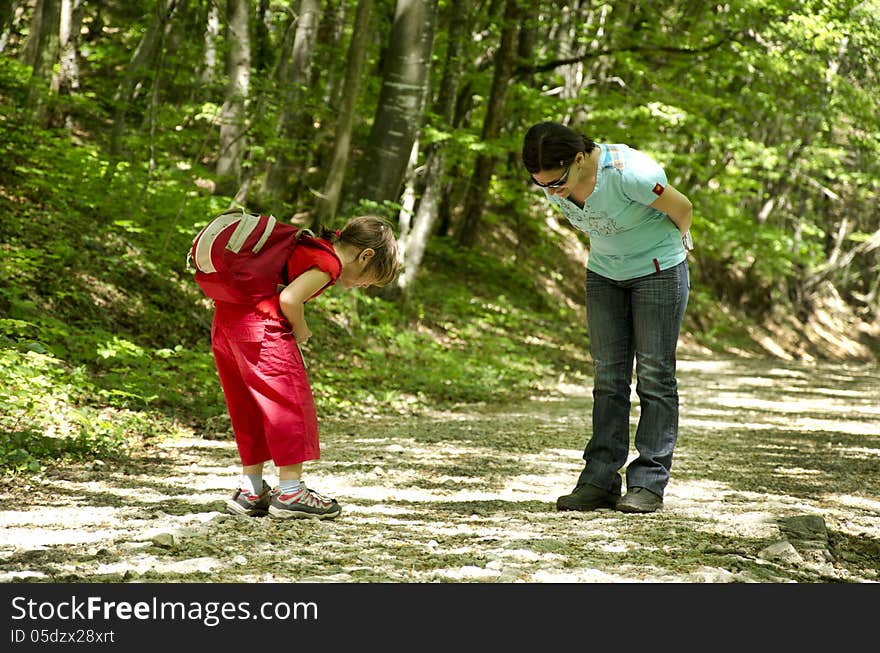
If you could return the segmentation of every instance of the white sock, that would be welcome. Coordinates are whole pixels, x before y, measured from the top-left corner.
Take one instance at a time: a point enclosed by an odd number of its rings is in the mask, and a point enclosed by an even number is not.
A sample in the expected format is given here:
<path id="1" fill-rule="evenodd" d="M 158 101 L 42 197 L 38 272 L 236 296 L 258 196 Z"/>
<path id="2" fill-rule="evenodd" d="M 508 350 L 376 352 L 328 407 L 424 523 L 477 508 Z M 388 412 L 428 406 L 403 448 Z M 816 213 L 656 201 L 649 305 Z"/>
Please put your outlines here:
<path id="1" fill-rule="evenodd" d="M 279 483 L 279 490 L 281 494 L 290 494 L 299 491 L 303 484 L 301 480 L 280 480 Z"/>
<path id="2" fill-rule="evenodd" d="M 245 475 L 242 475 L 240 482 L 240 488 L 249 491 L 253 494 L 260 495 L 263 487 L 263 479 L 262 474 L 249 474 Z"/>

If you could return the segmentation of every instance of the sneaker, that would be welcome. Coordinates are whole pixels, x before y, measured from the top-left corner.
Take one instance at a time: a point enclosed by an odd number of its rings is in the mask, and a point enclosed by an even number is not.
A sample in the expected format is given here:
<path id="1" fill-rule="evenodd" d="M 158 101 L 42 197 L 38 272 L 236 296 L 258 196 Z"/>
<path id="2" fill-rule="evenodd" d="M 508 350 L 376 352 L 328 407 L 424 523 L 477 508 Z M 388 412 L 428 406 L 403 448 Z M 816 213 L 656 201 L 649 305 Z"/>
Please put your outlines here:
<path id="1" fill-rule="evenodd" d="M 561 496 L 557 500 L 556 504 L 557 510 L 563 511 L 566 510 L 591 511 L 600 508 L 613 508 L 620 498 L 619 494 L 606 491 L 587 482 L 576 487 L 570 494 Z"/>
<path id="2" fill-rule="evenodd" d="M 303 484 L 299 490 L 288 494 L 281 494 L 280 491 L 273 494 L 268 511 L 270 516 L 281 519 L 301 518 L 324 519 L 333 519 L 341 513 L 341 506 L 333 499 L 326 498 L 314 491 L 309 489 Z"/>
<path id="3" fill-rule="evenodd" d="M 648 513 L 658 511 L 662 506 L 664 501 L 662 497 L 642 487 L 634 487 L 626 492 L 626 494 L 616 505 L 617 510 L 628 513 Z"/>
<path id="4" fill-rule="evenodd" d="M 271 495 L 271 487 L 263 480 L 262 492 L 258 495 L 252 494 L 249 490 L 240 488 L 235 491 L 232 497 L 226 503 L 226 511 L 231 514 L 242 515 L 254 517 L 261 516 L 265 516 L 268 512 Z"/>

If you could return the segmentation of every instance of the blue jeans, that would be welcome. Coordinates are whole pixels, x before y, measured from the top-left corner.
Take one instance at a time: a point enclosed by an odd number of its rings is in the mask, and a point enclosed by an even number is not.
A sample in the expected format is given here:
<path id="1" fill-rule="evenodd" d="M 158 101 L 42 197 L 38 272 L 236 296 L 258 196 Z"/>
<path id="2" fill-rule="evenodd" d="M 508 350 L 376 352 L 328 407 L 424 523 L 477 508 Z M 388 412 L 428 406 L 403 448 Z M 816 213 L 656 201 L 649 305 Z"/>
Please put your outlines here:
<path id="1" fill-rule="evenodd" d="M 587 270 L 586 306 L 590 339 L 590 353 L 594 362 L 593 431 L 583 455 L 586 463 L 577 485 L 588 483 L 619 495 L 621 488 L 620 470 L 628 458 L 630 439 L 630 399 L 634 359 L 637 379 L 636 389 L 641 409 L 634 444 L 639 455 L 626 468 L 627 488 L 642 487 L 662 497 L 669 479 L 674 447 L 677 439 L 679 406 L 676 373 L 676 350 L 680 329 L 688 299 L 690 283 L 687 260 L 676 266 L 655 274 L 624 281 L 615 281 Z"/>

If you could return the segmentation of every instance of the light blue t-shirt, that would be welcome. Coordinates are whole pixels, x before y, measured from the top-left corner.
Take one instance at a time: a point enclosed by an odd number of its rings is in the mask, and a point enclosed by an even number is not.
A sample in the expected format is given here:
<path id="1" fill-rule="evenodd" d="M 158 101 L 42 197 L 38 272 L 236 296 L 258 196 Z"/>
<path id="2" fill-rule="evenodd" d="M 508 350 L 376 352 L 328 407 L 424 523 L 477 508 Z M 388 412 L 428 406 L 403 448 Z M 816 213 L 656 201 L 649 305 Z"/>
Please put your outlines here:
<path id="1" fill-rule="evenodd" d="M 667 177 L 662 167 L 646 154 L 622 144 L 597 144 L 600 149 L 596 185 L 591 195 L 586 198 L 583 210 L 567 198 L 560 198 L 543 190 L 549 201 L 557 206 L 574 227 L 588 234 L 591 239 L 587 269 L 617 281 L 632 279 L 664 270 L 679 264 L 687 257 L 678 228 L 666 214 L 648 206 L 659 198 L 667 184 Z"/>

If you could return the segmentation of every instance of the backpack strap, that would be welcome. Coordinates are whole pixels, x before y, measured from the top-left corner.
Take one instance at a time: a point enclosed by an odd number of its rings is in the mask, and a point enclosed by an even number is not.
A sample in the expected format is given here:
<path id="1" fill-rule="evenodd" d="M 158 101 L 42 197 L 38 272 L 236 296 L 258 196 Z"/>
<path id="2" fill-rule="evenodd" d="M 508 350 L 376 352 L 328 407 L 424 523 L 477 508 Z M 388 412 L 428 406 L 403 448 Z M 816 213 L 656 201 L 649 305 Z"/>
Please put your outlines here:
<path id="1" fill-rule="evenodd" d="M 317 241 L 317 238 L 311 230 L 306 228 L 302 228 L 297 231 L 295 238 L 298 246 L 303 235 Z M 282 278 L 284 286 L 287 286 L 290 282 L 288 267 L 286 262 L 282 269 Z"/>

